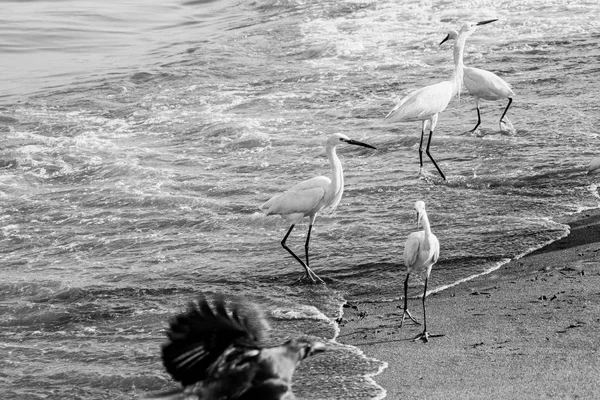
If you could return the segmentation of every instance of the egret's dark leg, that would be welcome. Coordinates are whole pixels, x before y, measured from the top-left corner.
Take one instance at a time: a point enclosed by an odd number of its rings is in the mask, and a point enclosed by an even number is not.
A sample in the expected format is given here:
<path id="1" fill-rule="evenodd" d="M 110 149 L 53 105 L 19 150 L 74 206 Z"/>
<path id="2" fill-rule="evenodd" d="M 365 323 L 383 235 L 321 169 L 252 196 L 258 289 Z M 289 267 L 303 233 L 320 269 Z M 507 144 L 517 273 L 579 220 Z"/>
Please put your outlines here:
<path id="1" fill-rule="evenodd" d="M 407 273 L 406 278 L 404 284 L 404 300 L 403 315 L 402 319 L 400 323 L 400 328 L 401 328 L 405 318 L 407 315 L 415 324 L 420 324 L 410 313 L 408 310 L 407 306 L 408 294 L 407 296 L 408 287 L 409 273 Z"/>
<path id="2" fill-rule="evenodd" d="M 477 123 L 474 128 L 470 130 L 470 132 L 474 132 L 477 129 L 481 122 L 480 115 L 480 111 L 479 107 L 476 108 L 477 112 L 478 119 Z"/>
<path id="3" fill-rule="evenodd" d="M 292 224 L 287 233 L 281 242 L 282 247 L 289 253 L 306 269 L 307 267 L 305 263 L 290 249 L 286 246 L 286 241 L 288 237 L 291 233 L 293 229 L 296 225 Z"/>
<path id="4" fill-rule="evenodd" d="M 422 340 L 425 342 L 427 342 L 429 338 L 429 333 L 427 332 L 426 323 L 426 312 L 425 303 L 427 291 L 428 280 L 428 276 L 426 276 L 422 300 L 423 312 L 423 317 L 424 321 L 423 326 L 423 332 L 415 337 L 414 340 Z"/>
<path id="5" fill-rule="evenodd" d="M 318 282 L 324 284 L 325 282 L 312 271 L 309 266 L 309 245 L 310 237 L 312 229 L 312 224 L 313 223 L 309 224 L 309 231 L 308 229 L 305 245 L 306 267 L 306 273 L 311 281 L 314 283 Z"/>
<path id="6" fill-rule="evenodd" d="M 306 276 L 315 284 L 318 280 L 320 283 L 324 283 L 307 265 L 307 264 L 298 257 L 292 250 L 287 247 L 286 242 L 287 239 L 295 226 L 293 223 L 290 228 L 281 242 L 282 247 L 298 261 L 302 265 L 305 270 L 305 272 L 301 278 L 299 278 L 297 282 L 302 281 Z M 307 252 L 308 246 L 308 239 L 305 246 Z"/>
<path id="7" fill-rule="evenodd" d="M 506 113 L 510 106 L 512 102 L 512 98 L 508 97 L 509 101 L 500 119 L 500 121 L 501 123 L 504 118 Z"/>
<path id="8" fill-rule="evenodd" d="M 430 132 L 426 150 L 426 153 L 444 180 L 446 180 L 446 178 L 444 174 L 439 167 L 434 159 L 430 153 L 430 145 L 433 134 L 433 130 L 430 131 Z"/>
<path id="9" fill-rule="evenodd" d="M 420 140 L 419 152 L 420 166 L 421 170 L 423 167 L 422 155 L 423 151 L 422 149 L 423 145 L 424 133 L 425 124 L 423 123 L 421 135 Z"/>
<path id="10" fill-rule="evenodd" d="M 312 224 L 310 224 L 309 227 L 305 243 L 305 249 L 306 265 L 309 266 L 309 251 L 308 253 L 310 237 L 312 228 Z"/>
<path id="11" fill-rule="evenodd" d="M 423 326 L 423 334 L 425 335 L 427 334 L 426 319 L 426 309 L 425 304 L 427 291 L 428 281 L 428 276 L 426 276 L 422 300 L 423 312 L 423 317 L 424 321 Z"/>

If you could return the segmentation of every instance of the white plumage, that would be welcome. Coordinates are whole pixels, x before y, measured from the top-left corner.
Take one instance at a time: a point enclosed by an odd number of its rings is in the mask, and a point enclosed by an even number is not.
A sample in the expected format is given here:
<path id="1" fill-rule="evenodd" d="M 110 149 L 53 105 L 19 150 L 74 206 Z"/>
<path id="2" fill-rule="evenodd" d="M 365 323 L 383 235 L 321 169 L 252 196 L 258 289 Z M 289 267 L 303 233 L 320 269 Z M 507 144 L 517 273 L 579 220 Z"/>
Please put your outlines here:
<path id="1" fill-rule="evenodd" d="M 403 316 L 400 325 L 401 328 L 405 318 L 407 316 L 414 322 L 418 324 L 418 322 L 410 313 L 407 307 L 408 293 L 408 281 L 411 274 L 425 275 L 425 283 L 422 301 L 423 308 L 424 328 L 422 333 L 414 339 L 427 341 L 429 337 L 426 325 L 425 300 L 427 292 L 427 286 L 432 267 L 438 260 L 440 248 L 438 238 L 432 233 L 429 220 L 425 208 L 425 203 L 422 201 L 417 201 L 414 206 L 417 213 L 417 226 L 420 222 L 423 226 L 423 231 L 414 232 L 409 235 L 406 241 L 403 256 L 405 265 L 407 270 L 406 277 L 404 284 L 404 299 Z"/>
<path id="2" fill-rule="evenodd" d="M 465 23 L 458 34 L 454 47 L 454 70 L 449 80 L 421 88 L 409 94 L 398 103 L 388 114 L 384 119 L 393 122 L 401 122 L 422 121 L 422 127 L 419 150 L 420 164 L 420 175 L 423 171 L 422 152 L 424 133 L 429 124 L 429 136 L 426 149 L 426 153 L 444 180 L 445 176 L 430 153 L 429 149 L 438 118 L 438 114 L 446 109 L 451 99 L 460 92 L 463 79 L 463 55 L 466 38 L 476 30 L 477 26 L 489 23 L 496 20 L 489 20 L 476 23 Z"/>
<path id="3" fill-rule="evenodd" d="M 336 148 L 339 144 L 346 143 L 376 149 L 373 146 L 351 139 L 345 135 L 337 133 L 330 136 L 326 143 L 326 151 L 329 162 L 332 168 L 332 177 L 319 176 L 300 182 L 284 193 L 276 195 L 262 205 L 260 209 L 264 210 L 266 215 L 279 215 L 292 224 L 281 243 L 282 247 L 292 255 L 304 268 L 305 272 L 299 280 L 307 278 L 313 283 L 325 283 L 310 269 L 308 252 L 311 230 L 318 213 L 324 210 L 333 211 L 339 203 L 343 194 L 344 184 L 342 165 L 336 153 Z M 286 246 L 286 241 L 294 226 L 305 217 L 309 217 L 309 228 L 306 239 L 305 246 L 306 263 L 304 262 Z"/>
<path id="4" fill-rule="evenodd" d="M 480 99 L 490 101 L 494 101 L 504 99 L 508 99 L 508 103 L 499 121 L 500 130 L 503 130 L 503 123 L 508 129 L 512 130 L 512 125 L 505 115 L 512 102 L 512 98 L 515 94 L 508 83 L 495 74 L 489 71 L 477 68 L 465 66 L 463 82 L 468 90 L 475 99 L 475 105 L 478 117 L 478 121 L 476 125 L 470 132 L 474 132 L 479 126 L 481 122 L 479 103 Z M 457 31 L 451 30 L 441 44 L 448 40 L 455 40 L 458 36 Z"/>

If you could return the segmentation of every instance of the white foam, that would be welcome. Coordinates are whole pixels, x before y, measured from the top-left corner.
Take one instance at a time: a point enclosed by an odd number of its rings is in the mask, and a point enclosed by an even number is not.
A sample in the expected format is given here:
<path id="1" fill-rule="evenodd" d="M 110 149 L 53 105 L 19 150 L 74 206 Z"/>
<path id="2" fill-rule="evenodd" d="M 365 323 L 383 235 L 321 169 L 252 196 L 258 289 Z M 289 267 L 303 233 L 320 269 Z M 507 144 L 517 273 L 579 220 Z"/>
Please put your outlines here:
<path id="1" fill-rule="evenodd" d="M 539 249 L 544 247 L 569 235 L 570 233 L 570 228 L 568 225 L 558 224 L 563 226 L 564 230 L 562 234 L 558 237 L 547 241 L 532 247 L 517 255 L 513 258 L 507 258 L 502 260 L 498 262 L 493 266 L 480 273 L 475 274 L 459 280 L 449 284 L 438 287 L 427 292 L 427 296 L 428 295 L 439 292 L 476 278 L 482 276 L 489 274 L 497 270 L 508 263 L 513 260 L 517 260 Z M 547 220 L 551 221 L 550 219 Z"/>
<path id="2" fill-rule="evenodd" d="M 587 188 L 591 193 L 593 196 L 600 200 L 600 194 L 598 190 L 599 188 L 599 184 L 595 183 L 592 184 L 587 187 Z M 600 202 L 597 207 L 592 207 L 586 209 L 600 208 Z"/>
<path id="3" fill-rule="evenodd" d="M 334 326 L 334 337 L 329 341 L 337 345 L 341 346 L 358 355 L 364 359 L 374 361 L 380 363 L 379 369 L 375 372 L 364 375 L 366 381 L 370 382 L 373 387 L 377 388 L 380 392 L 371 400 L 379 400 L 384 399 L 387 395 L 387 391 L 374 380 L 374 377 L 380 374 L 388 367 L 388 363 L 382 360 L 367 356 L 359 347 L 345 344 L 338 342 L 337 339 L 341 330 L 338 323 L 335 321 L 343 319 L 343 309 L 344 303 L 340 303 L 338 313 L 338 317 L 334 319 L 330 319 L 330 323 Z"/>
<path id="4" fill-rule="evenodd" d="M 318 309 L 316 307 L 307 305 L 301 305 L 295 309 L 291 309 L 275 308 L 269 311 L 276 318 L 293 320 L 296 319 L 310 319 L 324 321 L 330 323 L 330 319 Z"/>

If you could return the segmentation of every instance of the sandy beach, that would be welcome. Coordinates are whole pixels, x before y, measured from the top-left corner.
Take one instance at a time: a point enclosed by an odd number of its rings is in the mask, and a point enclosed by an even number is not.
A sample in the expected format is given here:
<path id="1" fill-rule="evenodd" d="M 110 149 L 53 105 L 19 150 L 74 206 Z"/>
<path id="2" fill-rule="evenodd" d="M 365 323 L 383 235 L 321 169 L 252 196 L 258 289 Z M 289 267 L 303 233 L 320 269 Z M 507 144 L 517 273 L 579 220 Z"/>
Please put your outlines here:
<path id="1" fill-rule="evenodd" d="M 562 222 L 570 224 L 571 231 L 568 236 L 519 259 L 513 260 L 496 271 L 427 297 L 428 332 L 432 335 L 444 335 L 431 338 L 428 343 L 411 341 L 423 328 L 409 321 L 399 330 L 402 311 L 397 306 L 401 303 L 356 303 L 359 311 L 347 307 L 341 325 L 340 342 L 358 346 L 369 356 L 386 361 L 390 366 L 374 379 L 387 390 L 387 399 L 413 398 L 420 399 L 481 399 L 600 398 L 600 211 L 594 210 L 578 214 Z M 417 319 L 422 320 L 421 300 L 409 299 L 409 308 Z M 399 295 L 404 272 L 399 277 Z M 367 314 L 361 319 L 359 312 Z"/>

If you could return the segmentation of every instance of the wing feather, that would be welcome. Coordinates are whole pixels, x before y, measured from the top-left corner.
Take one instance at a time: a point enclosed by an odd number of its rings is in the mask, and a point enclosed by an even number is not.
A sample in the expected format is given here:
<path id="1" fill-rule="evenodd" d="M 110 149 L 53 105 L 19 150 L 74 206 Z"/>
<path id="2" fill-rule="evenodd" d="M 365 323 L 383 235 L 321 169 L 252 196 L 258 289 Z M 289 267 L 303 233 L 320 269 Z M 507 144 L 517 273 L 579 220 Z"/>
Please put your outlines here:
<path id="1" fill-rule="evenodd" d="M 247 348 L 259 348 L 259 344 L 268 331 L 268 325 L 262 314 L 256 306 L 238 299 L 230 305 L 230 312 L 223 298 L 216 298 L 212 307 L 203 295 L 194 303 L 190 303 L 187 311 L 177 316 L 172 320 L 167 334 L 168 340 L 162 349 L 162 359 L 166 369 L 175 380 L 179 381 L 184 385 L 189 385 L 207 378 L 214 363 L 218 361 L 226 350 L 236 346 Z"/>
<path id="2" fill-rule="evenodd" d="M 465 68 L 464 83 L 471 94 L 486 100 L 497 100 L 503 98 L 514 96 L 514 93 L 508 83 L 494 73 L 483 69 L 468 67 L 470 68 Z"/>
<path id="3" fill-rule="evenodd" d="M 400 101 L 388 114 L 384 120 L 397 121 L 418 121 L 430 118 L 434 115 L 444 110 L 449 103 L 452 97 L 452 85 L 450 81 L 444 81 L 433 85 L 427 86 L 412 92 Z"/>
<path id="4" fill-rule="evenodd" d="M 404 259 L 405 265 L 408 269 L 415 265 L 416 262 L 419 255 L 421 243 L 420 236 L 420 232 L 413 232 L 408 237 L 405 244 L 403 257 Z"/>
<path id="5" fill-rule="evenodd" d="M 323 199 L 327 189 L 332 182 L 328 177 L 320 176 L 301 182 L 282 194 L 277 195 L 272 198 L 261 206 L 261 209 L 266 210 L 266 215 L 279 215 L 302 214 L 307 215 L 310 211 L 314 210 Z"/>

